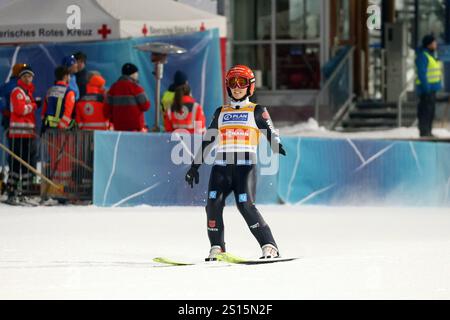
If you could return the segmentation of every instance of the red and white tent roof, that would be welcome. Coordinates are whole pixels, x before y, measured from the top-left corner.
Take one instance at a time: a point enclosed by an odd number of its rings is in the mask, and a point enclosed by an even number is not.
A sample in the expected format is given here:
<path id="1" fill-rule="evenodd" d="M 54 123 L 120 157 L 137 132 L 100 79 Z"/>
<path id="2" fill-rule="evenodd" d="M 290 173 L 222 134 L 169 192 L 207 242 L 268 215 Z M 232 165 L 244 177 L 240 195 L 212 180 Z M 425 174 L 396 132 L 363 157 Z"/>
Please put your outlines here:
<path id="1" fill-rule="evenodd" d="M 218 27 L 221 37 L 226 37 L 226 17 L 212 14 L 172 0 L 41 0 L 37 1 L 21 0 L 10 0 L 9 4 L 0 5 L 0 43 L 49 42 L 59 42 L 84 41 L 174 34 L 194 32 Z M 70 7 L 74 5 L 79 7 L 80 29 L 68 29 L 67 23 L 73 22 L 73 12 Z"/>

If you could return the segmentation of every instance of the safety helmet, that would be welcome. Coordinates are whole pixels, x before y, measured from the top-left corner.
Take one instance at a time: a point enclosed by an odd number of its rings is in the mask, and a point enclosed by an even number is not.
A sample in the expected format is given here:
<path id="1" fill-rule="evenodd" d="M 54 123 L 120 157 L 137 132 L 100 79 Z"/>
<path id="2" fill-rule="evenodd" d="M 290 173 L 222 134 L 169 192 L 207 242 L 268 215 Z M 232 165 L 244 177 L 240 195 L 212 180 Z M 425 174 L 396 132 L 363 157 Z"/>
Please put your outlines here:
<path id="1" fill-rule="evenodd" d="M 225 78 L 228 95 L 232 98 L 231 89 L 238 87 L 241 88 L 247 88 L 247 95 L 240 100 L 243 100 L 250 96 L 254 95 L 255 85 L 255 77 L 253 71 L 248 67 L 244 65 L 236 65 L 228 70 Z"/>
<path id="2" fill-rule="evenodd" d="M 27 66 L 27 64 L 23 63 L 17 63 L 13 66 L 12 71 L 12 76 L 17 77 L 18 77 L 20 72 L 23 68 Z"/>

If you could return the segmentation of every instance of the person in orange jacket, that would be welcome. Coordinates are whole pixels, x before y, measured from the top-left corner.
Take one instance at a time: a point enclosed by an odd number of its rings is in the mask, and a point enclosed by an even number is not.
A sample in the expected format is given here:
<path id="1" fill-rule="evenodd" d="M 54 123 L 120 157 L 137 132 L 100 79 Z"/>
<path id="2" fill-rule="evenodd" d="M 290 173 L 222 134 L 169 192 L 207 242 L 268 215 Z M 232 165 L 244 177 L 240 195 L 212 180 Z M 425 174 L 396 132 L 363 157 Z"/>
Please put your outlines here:
<path id="1" fill-rule="evenodd" d="M 17 86 L 18 76 L 20 72 L 23 68 L 27 66 L 25 63 L 16 63 L 12 68 L 12 72 L 9 81 L 0 86 L 0 101 L 3 100 L 3 104 L 0 104 L 0 108 L 2 117 L 1 123 L 5 130 L 9 129 L 10 115 L 10 96 L 13 89 Z"/>
<path id="2" fill-rule="evenodd" d="M 70 72 L 65 66 L 60 66 L 55 69 L 55 74 L 56 82 L 47 92 L 42 111 L 43 124 L 45 128 L 61 128 L 59 129 L 71 128 L 74 124 L 72 117 L 75 105 L 75 92 L 69 88 L 69 82 Z"/>
<path id="3" fill-rule="evenodd" d="M 178 129 L 183 129 L 192 134 L 203 134 L 206 129 L 205 121 L 206 121 L 203 109 L 201 105 L 197 103 L 191 95 L 191 90 L 188 84 L 184 84 L 175 88 L 175 95 L 173 104 L 164 115 L 164 120 L 165 130 L 168 132 L 172 132 Z"/>
<path id="4" fill-rule="evenodd" d="M 10 97 L 10 118 L 9 137 L 11 140 L 11 149 L 17 155 L 32 166 L 36 166 L 35 130 L 36 126 L 35 113 L 37 105 L 33 96 L 34 86 L 32 82 L 35 74 L 29 65 L 22 68 L 18 76 L 17 86 L 12 91 Z M 23 196 L 23 192 L 22 187 L 30 186 L 32 182 L 33 174 L 17 160 L 12 157 L 10 159 L 10 171 L 7 188 L 8 196 L 8 202 L 14 204 L 19 202 Z"/>
<path id="5" fill-rule="evenodd" d="M 43 133 L 49 131 L 43 138 L 47 142 L 50 159 L 50 169 L 51 177 L 57 183 L 67 186 L 72 183 L 72 160 L 75 149 L 73 135 L 55 130 L 67 130 L 75 127 L 75 122 L 72 115 L 75 107 L 75 92 L 69 86 L 70 71 L 65 66 L 60 66 L 55 69 L 55 85 L 49 88 L 44 103 L 42 112 L 43 124 Z"/>
<path id="6" fill-rule="evenodd" d="M 105 102 L 105 91 L 104 87 L 106 82 L 104 78 L 97 72 L 94 71 L 89 73 L 86 88 L 86 93 L 76 104 L 76 121 L 79 128 L 83 130 L 108 130 L 110 127 L 109 116 L 110 112 L 109 107 Z"/>

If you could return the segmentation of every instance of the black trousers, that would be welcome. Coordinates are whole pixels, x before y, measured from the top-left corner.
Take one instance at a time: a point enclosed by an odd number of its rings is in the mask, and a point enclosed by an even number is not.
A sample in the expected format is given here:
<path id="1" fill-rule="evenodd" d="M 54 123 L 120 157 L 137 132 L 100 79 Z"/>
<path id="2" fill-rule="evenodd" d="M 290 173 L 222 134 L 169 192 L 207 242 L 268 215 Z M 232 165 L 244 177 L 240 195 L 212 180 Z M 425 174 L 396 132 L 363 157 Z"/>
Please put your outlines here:
<path id="1" fill-rule="evenodd" d="M 417 113 L 418 121 L 419 132 L 421 137 L 427 136 L 431 136 L 432 130 L 432 126 L 435 115 L 436 93 L 432 92 L 432 93 L 420 95 L 419 100 Z"/>
<path id="2" fill-rule="evenodd" d="M 238 209 L 245 220 L 248 226 L 260 245 L 270 244 L 277 246 L 271 232 L 269 227 L 255 206 L 256 180 L 256 165 L 241 165 L 229 164 L 223 166 L 215 165 L 212 169 L 209 183 L 208 194 L 208 199 L 206 208 L 207 218 L 208 237 L 212 246 L 221 246 L 222 250 L 225 251 L 223 214 L 225 200 L 233 190 Z"/>
<path id="3" fill-rule="evenodd" d="M 30 186 L 32 182 L 33 174 L 29 169 L 21 164 L 18 160 L 11 156 L 9 159 L 9 163 L 10 171 L 8 178 L 9 191 L 17 191 L 21 192 L 29 186 Z M 13 152 L 23 160 L 32 166 L 36 168 L 36 148 L 34 139 L 28 138 L 14 138 L 10 140 L 10 147 Z"/>

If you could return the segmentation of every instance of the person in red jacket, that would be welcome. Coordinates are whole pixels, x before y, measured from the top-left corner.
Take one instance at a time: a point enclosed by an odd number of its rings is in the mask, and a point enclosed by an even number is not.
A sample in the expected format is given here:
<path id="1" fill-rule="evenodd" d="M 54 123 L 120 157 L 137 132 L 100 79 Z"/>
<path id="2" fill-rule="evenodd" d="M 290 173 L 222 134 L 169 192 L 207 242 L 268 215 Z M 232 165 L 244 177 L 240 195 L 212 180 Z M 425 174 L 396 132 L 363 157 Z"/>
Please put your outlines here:
<path id="1" fill-rule="evenodd" d="M 148 130 L 145 124 L 144 113 L 150 109 L 150 102 L 142 86 L 139 85 L 138 80 L 138 68 L 133 64 L 127 63 L 122 66 L 122 76 L 113 84 L 108 93 L 106 103 L 107 107 L 110 111 L 110 119 L 115 131 L 131 131 L 146 132 Z"/>
<path id="2" fill-rule="evenodd" d="M 183 129 L 192 134 L 202 134 L 206 131 L 205 124 L 205 117 L 202 106 L 196 102 L 194 98 L 191 95 L 191 90 L 188 84 L 184 84 L 175 89 L 175 95 L 173 104 L 164 115 L 164 120 L 165 130 L 168 132 L 172 132 L 178 129 Z"/>
<path id="3" fill-rule="evenodd" d="M 33 97 L 34 87 L 33 83 L 34 73 L 30 66 L 23 67 L 18 76 L 17 86 L 12 91 L 10 97 L 10 122 L 9 137 L 11 140 L 11 149 L 17 155 L 32 166 L 36 167 L 36 149 L 34 144 L 36 123 L 35 116 L 37 105 Z M 11 156 L 10 161 L 10 171 L 7 188 L 8 196 L 8 202 L 13 203 L 19 202 L 23 195 L 23 188 L 31 185 L 33 176 L 32 172 Z"/>
<path id="4" fill-rule="evenodd" d="M 89 73 L 86 88 L 86 93 L 76 104 L 76 121 L 80 130 L 108 130 L 110 126 L 109 119 L 110 111 L 105 103 L 105 91 L 104 87 L 106 80 L 97 72 L 94 71 Z"/>
<path id="5" fill-rule="evenodd" d="M 1 123 L 5 130 L 9 129 L 10 115 L 10 95 L 13 89 L 17 86 L 18 76 L 20 72 L 27 64 L 21 63 L 16 63 L 12 68 L 12 72 L 9 81 L 0 86 L 0 100 L 3 99 L 3 104 L 4 105 L 0 104 L 0 108 L 2 117 Z"/>

